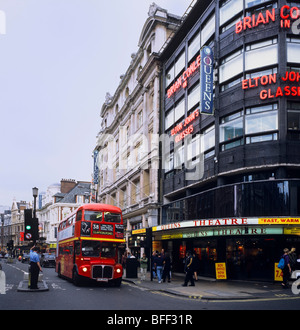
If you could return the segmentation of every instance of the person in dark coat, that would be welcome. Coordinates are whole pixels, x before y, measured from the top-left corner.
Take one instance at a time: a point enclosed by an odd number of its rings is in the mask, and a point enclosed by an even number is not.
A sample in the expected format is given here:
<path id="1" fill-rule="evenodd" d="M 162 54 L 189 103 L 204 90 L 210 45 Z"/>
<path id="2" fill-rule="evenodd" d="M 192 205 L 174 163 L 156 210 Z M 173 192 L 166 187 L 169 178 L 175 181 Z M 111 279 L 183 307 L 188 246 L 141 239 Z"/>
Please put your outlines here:
<path id="1" fill-rule="evenodd" d="M 171 281 L 171 259 L 169 253 L 166 253 L 165 255 L 164 262 L 163 277 L 162 275 L 163 282 L 165 282 L 167 277 L 168 279 L 169 284 Z"/>
<path id="2" fill-rule="evenodd" d="M 188 251 L 186 255 L 185 268 L 185 270 L 186 274 L 184 284 L 181 286 L 187 286 L 187 285 L 189 281 L 191 282 L 190 286 L 195 286 L 193 276 L 194 271 L 193 266 L 193 257 L 190 251 Z"/>

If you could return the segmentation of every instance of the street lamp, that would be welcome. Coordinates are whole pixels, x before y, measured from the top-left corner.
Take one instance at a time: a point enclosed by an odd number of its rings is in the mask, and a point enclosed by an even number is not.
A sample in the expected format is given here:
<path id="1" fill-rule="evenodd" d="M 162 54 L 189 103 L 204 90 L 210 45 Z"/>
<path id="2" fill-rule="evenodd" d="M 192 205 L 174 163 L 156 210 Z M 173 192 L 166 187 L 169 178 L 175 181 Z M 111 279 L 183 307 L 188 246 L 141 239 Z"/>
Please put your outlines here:
<path id="1" fill-rule="evenodd" d="M 32 192 L 34 199 L 34 206 L 33 217 L 35 220 L 36 216 L 36 199 L 38 195 L 38 188 L 34 187 L 33 189 L 32 187 Z"/>

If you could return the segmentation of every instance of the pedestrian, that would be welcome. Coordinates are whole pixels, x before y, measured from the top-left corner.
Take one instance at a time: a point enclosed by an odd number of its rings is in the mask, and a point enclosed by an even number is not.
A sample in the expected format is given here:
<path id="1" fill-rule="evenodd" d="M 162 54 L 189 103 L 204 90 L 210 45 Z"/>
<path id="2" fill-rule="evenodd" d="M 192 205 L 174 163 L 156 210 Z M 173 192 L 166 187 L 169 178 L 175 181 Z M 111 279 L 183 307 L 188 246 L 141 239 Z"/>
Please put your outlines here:
<path id="1" fill-rule="evenodd" d="M 153 251 L 153 253 L 151 257 L 151 264 L 152 278 L 155 279 L 156 277 L 156 273 L 155 262 L 155 258 L 156 258 L 158 253 L 156 252 L 158 251 Z"/>
<path id="2" fill-rule="evenodd" d="M 146 278 L 148 263 L 148 258 L 147 258 L 145 253 L 143 253 L 143 255 L 141 259 L 140 260 L 140 267 L 141 275 L 141 279 L 143 282 Z"/>
<path id="3" fill-rule="evenodd" d="M 189 281 L 191 282 L 190 286 L 195 286 L 193 276 L 194 271 L 193 268 L 193 257 L 190 251 L 188 251 L 186 255 L 185 266 L 185 270 L 186 274 L 184 284 L 181 286 L 187 286 Z"/>
<path id="4" fill-rule="evenodd" d="M 37 283 L 38 285 L 39 272 L 41 271 L 42 273 L 42 268 L 41 268 L 39 256 L 37 252 L 38 252 L 38 248 L 34 246 L 30 249 L 30 272 L 31 276 L 30 281 L 30 289 L 38 289 Z"/>
<path id="5" fill-rule="evenodd" d="M 171 259 L 169 253 L 167 252 L 166 254 L 165 252 L 164 265 L 162 278 L 164 283 L 166 280 L 167 277 L 168 279 L 169 284 L 171 281 Z"/>
<path id="6" fill-rule="evenodd" d="M 296 248 L 294 247 L 292 247 L 290 252 L 289 253 L 289 258 L 291 269 L 292 271 L 296 270 L 297 263 L 297 259 Z"/>
<path id="7" fill-rule="evenodd" d="M 195 281 L 198 281 L 198 271 L 200 268 L 200 264 L 199 259 L 196 253 L 197 252 L 193 252 L 193 268 Z"/>
<path id="8" fill-rule="evenodd" d="M 123 269 L 126 269 L 126 262 L 127 256 L 127 252 L 124 252 L 124 254 L 122 256 L 121 262 Z"/>
<path id="9" fill-rule="evenodd" d="M 154 258 L 154 262 L 157 275 L 158 281 L 158 283 L 161 283 L 162 279 L 163 266 L 164 258 L 163 260 L 162 256 L 160 252 L 157 256 L 157 257 Z"/>
<path id="10" fill-rule="evenodd" d="M 285 289 L 289 288 L 288 287 L 288 283 L 291 273 L 291 268 L 289 258 L 289 250 L 286 248 L 283 250 L 284 254 L 282 257 L 284 260 L 284 267 L 282 271 L 283 271 L 283 278 L 282 287 Z"/>

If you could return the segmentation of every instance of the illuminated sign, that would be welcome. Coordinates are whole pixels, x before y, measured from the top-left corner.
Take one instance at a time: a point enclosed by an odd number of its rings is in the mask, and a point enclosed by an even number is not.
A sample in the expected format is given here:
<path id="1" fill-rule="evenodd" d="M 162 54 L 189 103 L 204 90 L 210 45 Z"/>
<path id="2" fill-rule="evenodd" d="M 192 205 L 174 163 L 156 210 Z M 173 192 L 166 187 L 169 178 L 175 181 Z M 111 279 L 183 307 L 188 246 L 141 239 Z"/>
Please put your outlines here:
<path id="1" fill-rule="evenodd" d="M 200 114 L 207 114 L 212 115 L 214 111 L 213 108 L 213 70 L 214 62 L 213 53 L 210 47 L 205 46 L 201 51 L 201 56 L 202 62 L 201 60 L 200 83 Z"/>
<path id="2" fill-rule="evenodd" d="M 284 87 L 278 86 L 275 92 L 270 89 L 271 88 L 261 90 L 260 94 L 260 99 L 263 100 L 287 96 L 300 97 L 300 86 L 288 85 Z M 259 77 L 254 78 L 246 79 L 242 81 L 242 89 L 247 90 L 245 89 L 254 88 L 260 86 L 265 86 L 277 83 L 278 79 L 277 78 L 277 74 L 269 74 L 271 75 L 266 75 Z M 300 83 L 300 72 L 291 72 L 285 72 L 285 76 L 281 77 L 281 81 L 291 83 L 289 82 L 296 83 Z"/>
<path id="3" fill-rule="evenodd" d="M 172 86 L 168 89 L 167 93 L 167 97 L 169 98 L 176 92 L 181 88 L 186 88 L 187 86 L 187 82 L 188 78 L 192 76 L 200 66 L 201 62 L 201 56 L 199 55 L 195 61 L 191 64 L 189 68 L 185 71 L 183 73 Z"/>
<path id="4" fill-rule="evenodd" d="M 217 263 L 215 264 L 216 274 L 216 279 L 219 280 L 226 280 L 227 278 L 226 267 L 226 263 Z"/>
<path id="5" fill-rule="evenodd" d="M 193 124 L 192 124 L 200 114 L 198 109 L 197 109 L 189 116 L 182 122 L 177 125 L 176 127 L 171 130 L 171 136 L 175 136 L 175 142 L 177 143 L 181 141 L 188 135 L 193 133 L 194 129 Z"/>
<path id="6" fill-rule="evenodd" d="M 236 33 L 238 34 L 243 31 L 256 27 L 262 24 L 265 25 L 276 20 L 275 10 L 273 7 L 272 11 L 267 10 L 263 13 L 259 13 L 257 17 L 254 13 L 252 16 L 248 16 L 244 18 L 236 23 Z M 281 17 L 280 26 L 283 28 L 291 28 L 291 20 L 295 20 L 300 18 L 300 8 L 296 7 L 291 7 L 287 5 L 280 8 L 280 19 Z"/>
<path id="7" fill-rule="evenodd" d="M 260 225 L 300 225 L 300 218 L 286 218 L 230 218 L 210 219 L 206 219 L 187 221 L 180 222 L 157 226 L 153 228 L 153 232 L 181 229 L 184 228 L 209 227 L 226 226 L 237 226 Z M 219 234 L 213 234 L 216 235 L 222 235 L 221 231 Z M 258 234 L 258 231 L 252 233 L 254 234 Z M 251 233 L 250 228 L 247 234 Z M 230 234 L 233 235 L 233 230 Z M 254 231 L 257 230 L 252 228 Z"/>

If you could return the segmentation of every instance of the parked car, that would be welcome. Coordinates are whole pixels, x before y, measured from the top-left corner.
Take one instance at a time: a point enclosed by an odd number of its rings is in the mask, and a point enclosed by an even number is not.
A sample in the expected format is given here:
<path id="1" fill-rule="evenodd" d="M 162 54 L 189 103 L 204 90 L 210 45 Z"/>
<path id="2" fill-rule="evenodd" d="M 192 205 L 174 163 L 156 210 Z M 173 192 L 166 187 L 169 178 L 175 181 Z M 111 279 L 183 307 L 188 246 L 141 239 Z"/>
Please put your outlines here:
<path id="1" fill-rule="evenodd" d="M 41 257 L 41 266 L 44 267 L 55 267 L 55 254 L 47 253 L 43 253 Z"/>

